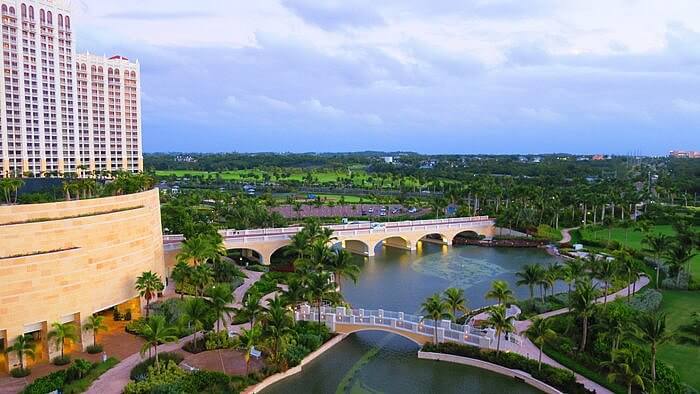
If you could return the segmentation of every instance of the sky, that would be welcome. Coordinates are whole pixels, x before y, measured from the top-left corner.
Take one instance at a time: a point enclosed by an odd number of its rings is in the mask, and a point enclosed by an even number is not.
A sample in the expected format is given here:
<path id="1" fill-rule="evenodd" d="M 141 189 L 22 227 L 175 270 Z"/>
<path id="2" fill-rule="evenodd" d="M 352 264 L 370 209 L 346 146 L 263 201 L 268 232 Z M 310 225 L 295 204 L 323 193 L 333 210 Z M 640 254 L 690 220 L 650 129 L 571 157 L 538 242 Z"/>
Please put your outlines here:
<path id="1" fill-rule="evenodd" d="M 548 153 L 553 152 L 663 155 L 672 149 L 700 149 L 700 1 L 694 0 L 202 0 L 73 0 L 73 17 L 79 51 L 110 55 L 119 54 L 141 63 L 144 144 L 145 152 L 278 152 L 400 150 L 435 153 Z"/>

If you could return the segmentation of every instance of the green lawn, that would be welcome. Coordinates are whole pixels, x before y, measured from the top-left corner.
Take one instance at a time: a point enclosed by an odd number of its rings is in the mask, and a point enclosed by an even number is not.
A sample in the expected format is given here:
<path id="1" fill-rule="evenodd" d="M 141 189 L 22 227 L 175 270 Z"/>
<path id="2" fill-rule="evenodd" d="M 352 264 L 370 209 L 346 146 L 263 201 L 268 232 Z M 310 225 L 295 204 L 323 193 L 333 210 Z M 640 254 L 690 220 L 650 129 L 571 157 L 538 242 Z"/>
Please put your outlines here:
<path id="1" fill-rule="evenodd" d="M 661 346 L 659 350 L 659 359 L 674 366 L 678 371 L 682 380 L 695 388 L 700 390 L 700 357 L 700 348 L 692 346 L 679 344 L 672 341 Z M 667 314 L 667 325 L 670 330 L 677 330 L 681 325 L 689 323 L 691 319 L 690 316 L 692 312 L 700 312 L 700 292 L 675 291 L 665 290 L 663 293 L 662 311 Z"/>
<path id="2" fill-rule="evenodd" d="M 642 243 L 643 233 L 636 231 L 632 228 L 626 229 L 619 227 L 613 227 L 611 233 L 611 239 L 617 241 L 626 246 L 635 249 L 641 250 L 644 246 Z M 583 243 L 587 240 L 608 241 L 608 229 L 603 227 L 588 227 L 580 229 L 580 233 L 583 238 Z M 658 225 L 651 228 L 651 232 L 665 234 L 674 237 L 675 233 L 671 225 Z M 691 273 L 700 274 L 700 253 L 691 260 Z M 700 230 L 700 227 L 696 227 L 695 230 Z"/>

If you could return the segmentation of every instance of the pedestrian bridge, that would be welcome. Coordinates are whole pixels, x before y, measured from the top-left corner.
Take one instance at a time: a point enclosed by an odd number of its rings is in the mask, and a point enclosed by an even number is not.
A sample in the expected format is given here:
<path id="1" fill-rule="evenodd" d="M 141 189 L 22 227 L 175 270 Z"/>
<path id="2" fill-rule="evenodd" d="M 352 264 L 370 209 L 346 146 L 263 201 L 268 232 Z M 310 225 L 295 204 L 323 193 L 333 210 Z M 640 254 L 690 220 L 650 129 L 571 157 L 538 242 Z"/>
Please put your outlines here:
<path id="1" fill-rule="evenodd" d="M 477 216 L 473 217 L 377 223 L 367 223 L 325 226 L 333 230 L 333 236 L 337 238 L 335 243 L 351 252 L 368 256 L 373 256 L 377 246 L 381 245 L 411 250 L 415 250 L 420 247 L 421 242 L 430 242 L 451 245 L 455 237 L 461 233 L 471 232 L 488 237 L 493 236 L 495 232 L 495 221 L 487 216 Z M 273 253 L 290 244 L 290 238 L 304 227 L 288 227 L 284 228 L 256 229 L 252 230 L 220 230 L 226 249 L 247 249 L 257 253 L 261 263 L 268 264 Z M 184 239 L 183 235 L 164 235 L 164 247 L 167 253 L 179 250 L 180 244 Z"/>
<path id="2" fill-rule="evenodd" d="M 320 310 L 322 322 L 326 324 L 332 332 L 349 334 L 355 332 L 376 330 L 389 332 L 400 335 L 420 345 L 433 341 L 437 332 L 437 342 L 453 342 L 486 348 L 496 348 L 495 330 L 490 328 L 484 329 L 476 329 L 469 324 L 459 325 L 447 320 L 438 321 L 437 325 L 431 319 L 409 314 L 382 310 L 351 309 L 343 307 L 334 307 L 322 306 Z M 305 303 L 295 311 L 295 317 L 297 321 L 318 321 L 318 309 Z M 512 335 L 502 336 L 501 348 L 505 350 L 522 344 L 520 337 Z M 517 306 L 513 305 L 507 309 L 507 316 L 516 316 L 521 312 Z"/>

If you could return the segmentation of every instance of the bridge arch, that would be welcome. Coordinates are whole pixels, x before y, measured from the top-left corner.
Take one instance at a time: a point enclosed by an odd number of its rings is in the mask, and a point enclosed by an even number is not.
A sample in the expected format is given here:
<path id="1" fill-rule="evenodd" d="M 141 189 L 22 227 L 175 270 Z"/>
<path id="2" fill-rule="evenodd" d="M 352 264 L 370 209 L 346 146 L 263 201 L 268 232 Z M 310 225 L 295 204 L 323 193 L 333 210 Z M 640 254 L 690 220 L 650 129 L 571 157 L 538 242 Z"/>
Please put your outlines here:
<path id="1" fill-rule="evenodd" d="M 376 251 L 378 247 L 382 246 L 399 248 L 400 249 L 411 250 L 415 248 L 415 243 L 413 243 L 408 239 L 401 236 L 389 236 L 378 241 L 374 244 L 372 250 Z"/>
<path id="2" fill-rule="evenodd" d="M 388 327 L 380 327 L 376 326 L 366 327 L 350 325 L 336 324 L 336 333 L 351 334 L 361 332 L 377 331 L 386 332 L 400 336 L 411 341 L 417 345 L 422 346 L 427 343 L 432 342 L 432 337 L 426 336 Z"/>
<path id="3" fill-rule="evenodd" d="M 465 238 L 471 240 L 478 240 L 484 237 L 484 234 L 482 234 L 476 230 L 466 230 L 458 232 L 452 237 L 453 244 L 455 239 L 459 237 L 461 238 Z"/>
<path id="4" fill-rule="evenodd" d="M 452 243 L 452 238 L 445 235 L 441 233 L 433 232 L 424 234 L 418 238 L 418 241 L 423 242 L 438 243 L 436 244 L 451 245 Z"/>
<path id="5" fill-rule="evenodd" d="M 374 249 L 370 249 L 370 245 L 369 245 L 364 241 L 357 239 L 345 239 L 333 245 L 335 246 L 339 244 L 341 247 L 351 253 L 358 254 L 366 256 L 374 256 Z"/>
<path id="6" fill-rule="evenodd" d="M 244 266 L 246 261 L 256 262 L 259 264 L 267 264 L 270 262 L 265 260 L 265 255 L 260 251 L 254 248 L 227 247 L 227 256 L 236 261 L 239 265 L 243 264 Z"/>

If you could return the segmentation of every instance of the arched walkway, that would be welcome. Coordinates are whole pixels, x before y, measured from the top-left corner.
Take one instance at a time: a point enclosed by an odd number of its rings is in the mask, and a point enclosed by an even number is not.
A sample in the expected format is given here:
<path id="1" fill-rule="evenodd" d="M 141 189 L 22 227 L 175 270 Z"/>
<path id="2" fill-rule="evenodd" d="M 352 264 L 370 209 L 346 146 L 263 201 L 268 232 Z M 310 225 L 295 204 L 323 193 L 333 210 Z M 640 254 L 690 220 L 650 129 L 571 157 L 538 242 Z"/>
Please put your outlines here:
<path id="1" fill-rule="evenodd" d="M 274 265 L 291 265 L 297 256 L 293 251 L 289 245 L 285 245 L 280 247 L 272 252 L 269 260 L 269 264 Z"/>

